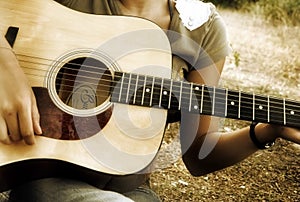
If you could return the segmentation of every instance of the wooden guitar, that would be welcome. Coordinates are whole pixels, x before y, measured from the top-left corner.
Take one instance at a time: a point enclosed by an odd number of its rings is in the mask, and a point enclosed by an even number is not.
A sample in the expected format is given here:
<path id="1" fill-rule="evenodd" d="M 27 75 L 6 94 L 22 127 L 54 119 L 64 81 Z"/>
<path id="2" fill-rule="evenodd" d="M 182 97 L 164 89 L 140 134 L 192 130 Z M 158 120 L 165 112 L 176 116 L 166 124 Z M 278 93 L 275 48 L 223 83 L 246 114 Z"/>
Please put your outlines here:
<path id="1" fill-rule="evenodd" d="M 11 145 L 0 144 L 0 190 L 6 190 L 22 181 L 57 175 L 55 174 L 67 175 L 74 172 L 79 175 L 90 174 L 86 177 L 91 181 L 97 179 L 98 174 L 120 176 L 143 172 L 153 161 L 161 145 L 166 121 L 167 110 L 178 110 L 186 112 L 238 119 L 279 124 L 298 128 L 300 120 L 300 103 L 294 101 L 252 94 L 185 82 L 171 80 L 171 54 L 170 45 L 165 33 L 154 24 L 143 19 L 117 16 L 100 16 L 81 13 L 64 7 L 51 0 L 27 0 L 25 4 L 22 0 L 0 0 L 0 33 L 14 39 L 13 49 L 20 64 L 32 85 L 40 112 L 43 135 L 36 137 L 37 143 L 31 147 L 21 142 Z M 24 176 L 22 170 L 33 170 L 28 174 Z"/>

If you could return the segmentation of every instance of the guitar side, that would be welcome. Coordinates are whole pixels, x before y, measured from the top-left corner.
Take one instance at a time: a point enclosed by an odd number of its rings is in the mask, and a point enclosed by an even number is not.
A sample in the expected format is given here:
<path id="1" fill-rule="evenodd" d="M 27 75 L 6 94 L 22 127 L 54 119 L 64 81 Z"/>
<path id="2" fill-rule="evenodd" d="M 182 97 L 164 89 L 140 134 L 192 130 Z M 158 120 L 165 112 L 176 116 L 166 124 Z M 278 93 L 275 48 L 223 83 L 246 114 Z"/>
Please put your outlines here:
<path id="1" fill-rule="evenodd" d="M 9 26 L 18 27 L 19 31 L 13 48 L 19 62 L 34 89 L 41 89 L 48 91 L 50 96 L 47 100 L 54 103 L 63 114 L 69 114 L 75 123 L 78 117 L 87 117 L 91 119 L 91 124 L 96 124 L 99 129 L 95 134 L 88 137 L 84 136 L 85 128 L 77 128 L 80 132 L 78 140 L 67 140 L 60 138 L 48 138 L 53 135 L 36 136 L 37 143 L 33 146 L 26 145 L 22 142 L 10 145 L 0 145 L 0 166 L 5 167 L 21 162 L 36 160 L 56 160 L 72 164 L 101 173 L 117 175 L 124 175 L 138 172 L 147 167 L 154 159 L 162 141 L 166 118 L 166 111 L 164 110 L 117 104 L 112 104 L 107 107 L 98 107 L 86 110 L 93 113 L 90 117 L 88 112 L 81 114 L 82 110 L 73 110 L 60 100 L 55 91 L 55 75 L 65 64 L 78 58 L 93 58 L 106 65 L 108 71 L 114 76 L 114 70 L 141 73 L 154 76 L 169 78 L 171 74 L 171 57 L 169 43 L 163 31 L 154 24 L 142 19 L 117 16 L 101 16 L 85 14 L 66 8 L 51 0 L 29 0 L 25 2 L 20 0 L 0 1 L 0 32 L 4 36 Z M 37 101 L 44 102 L 45 94 L 36 91 Z M 104 125 L 99 124 L 98 119 L 106 119 Z M 43 108 L 43 103 L 39 103 L 41 112 Z M 107 114 L 102 117 L 95 117 L 100 114 Z M 47 117 L 42 118 L 47 125 Z M 148 40 L 150 35 L 153 40 Z M 156 68 L 162 70 L 156 72 Z"/>

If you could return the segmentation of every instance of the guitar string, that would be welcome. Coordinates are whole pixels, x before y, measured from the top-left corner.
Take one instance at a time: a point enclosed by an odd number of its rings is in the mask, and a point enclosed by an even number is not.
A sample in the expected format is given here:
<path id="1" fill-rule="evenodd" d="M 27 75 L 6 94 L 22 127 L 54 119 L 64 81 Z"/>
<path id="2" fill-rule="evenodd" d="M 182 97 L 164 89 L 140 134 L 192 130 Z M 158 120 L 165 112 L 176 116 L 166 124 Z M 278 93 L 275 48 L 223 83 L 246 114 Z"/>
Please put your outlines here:
<path id="1" fill-rule="evenodd" d="M 81 65 L 76 63 L 64 62 L 66 61 L 60 60 L 55 60 L 45 59 L 37 57 L 33 57 L 33 58 L 50 61 L 53 62 L 59 62 L 68 64 L 81 67 L 89 67 L 89 68 L 98 70 L 102 68 L 100 68 L 96 66 Z M 48 66 L 48 64 L 32 62 L 22 60 L 25 62 L 26 62 Z M 82 72 L 86 72 L 94 74 L 95 72 L 88 71 L 84 70 L 79 70 Z M 273 97 L 269 97 L 271 98 L 280 100 L 278 104 L 282 105 L 281 100 L 278 99 L 280 98 Z M 73 70 L 72 68 L 64 67 L 62 67 L 62 69 Z M 239 93 L 239 92 L 231 90 L 231 92 L 229 91 L 231 93 Z M 291 100 L 286 99 L 286 101 L 296 102 L 297 101 Z M 109 74 L 103 74 L 101 75 L 112 76 Z M 30 57 L 32 56 L 20 55 L 26 57 Z M 258 97 L 261 96 L 257 94 L 254 96 Z M 185 89 L 190 90 L 190 86 Z M 195 86 L 199 85 L 198 86 L 198 87 L 202 84 L 196 84 Z M 107 70 L 107 68 L 103 68 L 102 70 Z M 39 76 L 44 77 L 44 75 L 36 75 Z M 95 78 L 89 77 L 86 78 L 93 79 Z M 38 70 L 40 69 L 37 69 L 32 68 L 30 69 Z M 295 103 L 295 106 L 299 106 L 297 105 L 299 104 Z M 225 89 L 218 88 L 220 89 L 225 91 Z M 238 96 L 232 95 L 235 97 L 240 97 Z M 259 101 L 259 99 L 256 99 L 256 101 Z M 264 102 L 266 101 L 264 100 L 260 100 Z M 250 96 L 251 96 L 251 94 L 247 94 Z M 29 68 L 31 67 L 27 67 L 25 68 Z M 41 70 L 39 71 L 43 71 L 45 70 Z M 267 97 L 263 96 L 261 97 L 265 97 L 265 98 Z M 176 87 L 175 84 L 174 87 Z M 44 71 L 47 72 L 49 71 Z M 81 77 L 83 76 L 78 76 Z M 98 76 L 97 79 L 98 81 Z M 109 82 L 111 81 L 110 79 Z M 191 83 L 186 83 L 189 84 Z M 181 86 L 176 86 L 179 87 Z M 97 85 L 96 83 L 95 85 Z M 218 93 L 217 91 L 216 93 Z M 246 96 L 245 98 L 247 98 Z M 276 103 L 275 101 L 274 103 Z"/>
<path id="2" fill-rule="evenodd" d="M 88 82 L 84 82 L 85 84 L 98 85 L 98 84 Z M 69 81 L 74 82 L 74 80 L 72 80 L 64 78 L 63 80 L 65 81 Z M 245 101 L 245 99 L 249 100 L 253 100 L 250 98 L 246 97 L 242 97 Z M 251 105 L 253 103 L 251 102 L 244 102 L 242 103 Z M 64 84 L 62 85 L 68 87 L 72 88 L 75 86 L 66 85 Z M 86 78 L 93 79 L 92 77 L 81 76 L 81 77 Z M 65 73 L 67 75 L 74 76 L 76 75 Z M 278 103 L 276 102 L 274 102 L 272 101 L 269 103 L 274 104 Z M 285 106 L 289 107 L 293 106 L 288 104 Z M 232 95 L 231 93 L 227 94 L 232 97 Z M 281 111 L 283 109 L 281 108 L 277 108 Z M 219 94 L 217 91 L 215 95 L 218 95 Z M 283 103 L 281 102 L 277 104 L 279 104 L 282 105 Z M 190 87 L 186 88 L 186 89 L 190 90 Z M 256 101 L 261 101 L 259 100 L 261 99 L 256 99 Z M 110 80 L 105 80 L 110 82 L 112 81 Z M 111 85 L 109 86 L 105 86 L 107 87 L 111 87 Z M 260 100 L 262 101 L 266 102 L 265 100 Z M 102 90 L 101 92 L 105 92 L 105 91 Z M 273 107 L 272 109 L 276 108 L 277 107 Z M 234 95 L 233 95 L 234 97 L 238 97 Z M 108 94 L 110 92 L 108 91 L 107 91 Z M 129 86 L 129 82 L 127 85 Z M 186 94 L 188 93 L 183 92 Z M 224 96 L 223 94 L 220 95 Z M 176 87 L 175 84 L 174 86 Z M 24 66 L 23 68 L 25 68 Z M 177 87 L 179 87 L 178 85 Z M 248 95 L 250 95 L 249 93 Z"/>
<path id="3" fill-rule="evenodd" d="M 76 76 L 71 74 L 65 73 L 60 73 L 59 71 L 58 75 L 64 74 L 66 75 L 73 76 L 77 78 L 78 77 L 92 79 L 99 81 L 99 78 L 83 76 L 81 75 L 76 75 Z M 279 103 L 277 104 L 282 104 L 280 99 L 279 98 L 271 97 L 270 98 L 274 99 L 278 99 Z M 95 74 L 94 72 L 86 71 L 87 70 L 82 70 L 82 72 L 86 72 L 90 73 Z M 31 74 L 31 75 L 36 76 L 44 77 L 44 75 Z M 34 68 L 28 67 L 23 66 L 23 68 L 31 69 L 35 70 Z M 98 85 L 98 83 L 92 83 L 88 82 L 87 84 L 96 85 Z M 69 70 L 73 70 L 72 68 L 62 67 L 65 69 Z M 108 74 L 104 74 L 106 73 L 100 75 L 105 75 L 110 77 L 112 75 Z M 236 91 L 232 91 L 231 89 L 231 92 L 229 91 L 231 93 L 239 93 Z M 111 80 L 105 80 L 103 81 L 111 82 Z M 240 96 L 233 95 L 231 94 L 231 96 L 238 97 Z M 196 84 L 195 86 L 200 87 L 198 86 L 202 84 Z M 174 87 L 178 87 L 179 88 L 180 86 L 173 85 Z M 190 90 L 190 87 L 188 87 L 185 89 Z M 218 88 L 221 90 L 225 91 L 225 89 Z M 261 95 L 256 95 L 257 98 Z M 261 101 L 265 102 L 266 101 L 262 99 Z M 248 94 L 248 96 L 251 96 L 251 94 Z M 258 101 L 260 101 L 260 99 L 256 99 Z M 175 84 L 178 83 L 180 82 L 175 82 Z M 289 101 L 296 102 L 292 100 L 291 100 Z M 271 103 L 277 103 L 275 102 L 271 101 L 273 102 Z M 43 70 L 38 70 L 41 71 L 45 71 Z M 241 97 L 244 98 L 248 98 L 246 97 Z M 242 93 L 246 94 L 243 92 L 242 92 Z M 297 106 L 296 103 L 295 106 Z M 191 83 L 186 83 L 189 84 Z M 185 88 L 184 86 L 182 87 Z M 268 97 L 263 97 L 266 98 Z M 44 65 L 46 65 L 45 63 Z M 46 70 L 45 72 L 47 72 Z M 116 77 L 118 77 L 117 75 Z M 134 79 L 133 81 L 135 81 Z M 218 93 L 217 91 L 216 93 Z"/>
<path id="4" fill-rule="evenodd" d="M 23 55 L 24 54 L 16 54 L 16 55 L 25 57 L 34 58 L 41 60 L 46 60 L 46 61 L 63 63 L 81 67 L 90 67 L 88 68 L 99 70 L 99 69 L 106 70 L 108 69 L 106 67 L 102 69 L 97 66 L 79 65 L 81 64 L 67 62 L 63 60 L 57 60 L 45 59 L 40 57 Z M 286 102 L 292 102 L 294 103 L 289 105 L 295 107 L 296 107 L 299 105 L 296 101 L 292 100 L 286 99 Z M 271 99 L 277 99 L 278 103 L 276 102 L 269 102 L 271 103 L 281 105 L 283 104 L 279 98 L 273 97 L 270 96 Z M 23 60 L 24 62 L 28 62 L 41 65 L 48 66 L 48 64 L 32 62 Z M 261 97 L 267 98 L 267 97 L 256 94 L 256 98 Z M 81 70 L 81 72 L 88 72 L 94 74 L 94 72 L 87 71 L 85 70 Z M 231 92 L 229 91 L 227 92 L 232 93 L 239 93 L 239 92 L 231 90 Z M 265 100 L 255 99 L 255 101 L 259 101 L 266 102 Z M 73 70 L 72 68 L 62 67 L 62 68 L 66 69 Z M 239 96 L 234 95 L 230 94 L 231 96 L 239 98 Z M 221 90 L 225 91 L 225 89 L 218 88 Z M 187 90 L 190 90 L 190 87 L 187 87 Z M 247 99 L 247 97 L 242 97 L 243 99 Z M 92 77 L 88 77 L 86 78 L 93 79 Z M 112 76 L 109 74 L 107 74 L 107 76 Z M 194 86 L 200 85 L 202 84 L 197 84 Z M 111 80 L 108 80 L 108 82 L 111 82 Z M 248 94 L 248 96 L 251 96 L 251 94 Z M 99 83 L 95 84 L 93 85 L 99 85 L 97 84 Z M 174 87 L 176 87 L 175 84 Z M 242 93 L 246 94 L 243 92 L 242 92 Z M 39 69 L 34 69 L 37 70 Z M 101 74 L 104 75 L 106 74 Z M 39 76 L 41 75 L 36 75 Z M 181 86 L 176 86 L 179 87 Z M 216 94 L 218 93 L 217 91 Z M 45 72 L 47 72 L 46 70 Z M 43 75 L 42 77 L 44 77 Z M 112 82 L 114 82 L 113 80 Z M 188 84 L 190 84 L 189 82 Z M 111 87 L 110 85 L 109 87 Z M 251 98 L 250 100 L 252 100 Z M 248 104 L 250 104 L 249 102 Z M 78 78 L 78 75 L 77 76 Z M 98 81 L 98 78 L 97 79 Z"/>
<path id="5" fill-rule="evenodd" d="M 33 57 L 38 59 L 45 60 L 55 62 L 60 62 L 76 66 L 83 67 L 89 67 L 93 69 L 100 70 L 98 69 L 107 70 L 107 68 L 103 68 L 103 69 L 96 66 L 82 65 L 75 63 L 66 62 L 62 60 L 56 60 L 44 59 L 36 57 Z M 21 61 L 27 62 L 35 64 L 39 64 L 41 65 L 48 66 L 48 64 L 32 62 L 28 61 L 20 60 Z M 93 74 L 96 72 L 94 72 L 84 70 L 80 70 L 81 72 L 85 72 Z M 26 68 L 36 70 L 47 72 L 49 72 L 43 70 L 31 68 L 29 67 L 24 67 Z M 66 67 L 62 67 L 61 69 L 74 70 L 74 69 Z M 100 74 L 102 75 L 111 76 L 110 74 Z M 92 77 L 87 77 L 85 78 L 94 79 L 93 77 Z M 196 84 L 195 86 L 199 85 L 198 86 L 198 87 L 202 84 Z M 44 77 L 44 75 L 36 75 L 39 76 Z M 279 99 L 280 98 L 272 97 L 275 99 Z M 188 90 L 190 90 L 190 87 L 187 87 Z M 29 56 L 22 55 L 22 56 L 29 57 Z M 224 89 L 218 88 L 221 90 L 226 90 Z M 255 96 L 261 96 L 257 94 L 256 94 Z M 294 100 L 290 100 L 290 101 L 295 102 Z M 236 90 L 235 93 L 238 93 Z M 265 97 L 265 98 L 267 97 L 263 96 L 261 97 Z M 231 90 L 232 92 L 234 91 L 232 90 Z M 176 86 L 179 87 L 181 86 Z M 252 94 L 247 94 L 250 95 Z M 189 82 L 188 84 L 190 84 Z M 97 85 L 96 83 L 95 85 Z M 237 95 L 236 97 L 238 97 Z M 271 96 L 270 98 L 272 98 Z M 264 101 L 263 99 L 262 101 Z M 279 104 L 281 104 L 280 102 Z"/>
<path id="6" fill-rule="evenodd" d="M 277 108 L 275 107 L 272 108 L 272 113 L 278 113 L 282 114 L 283 113 L 282 108 L 278 108 L 279 111 L 275 110 Z M 217 98 L 215 104 L 217 106 L 221 104 L 221 105 L 225 106 L 225 102 L 219 102 Z M 189 104 L 190 100 L 184 99 L 188 101 L 186 102 L 182 102 L 182 106 Z M 213 102 L 204 100 L 204 105 L 208 103 L 210 105 L 212 105 L 212 103 Z M 253 110 L 253 107 L 245 107 L 244 105 L 243 109 Z M 179 106 L 177 105 L 173 105 L 173 101 L 170 107 L 171 108 L 176 108 Z M 107 98 L 107 96 L 96 96 L 99 98 Z M 286 107 L 286 111 L 289 111 L 289 106 L 287 103 Z M 211 96 L 207 96 L 203 97 L 206 98 L 211 99 Z M 106 91 L 102 90 L 101 92 L 109 93 L 109 91 Z M 137 98 L 143 98 L 142 96 L 137 96 Z M 72 92 L 70 91 L 64 90 L 64 92 Z M 265 111 L 265 113 L 268 111 L 264 110 L 261 110 L 260 108 L 260 111 Z M 292 115 L 295 116 L 299 116 L 296 114 Z M 73 86 L 68 86 L 71 88 L 73 88 Z M 90 96 L 95 96 L 94 94 Z M 274 118 L 274 115 L 271 116 Z M 223 100 L 225 99 L 221 99 L 221 101 Z M 290 110 L 294 110 L 296 109 L 292 109 Z M 146 98 L 147 100 L 147 97 L 144 98 L 144 99 Z M 250 106 L 252 103 L 251 101 Z M 98 92 L 100 92 L 99 89 Z M 152 100 L 155 101 L 155 99 Z M 230 114 L 229 112 L 228 114 Z M 126 94 L 125 95 L 126 97 Z M 245 102 L 244 103 L 245 105 Z"/>
<path id="7" fill-rule="evenodd" d="M 96 87 L 100 84 L 98 84 L 87 82 L 85 80 L 84 84 L 96 85 L 94 86 Z M 100 90 L 95 91 L 99 93 L 108 93 L 111 91 Z M 74 82 L 74 80 L 63 78 L 65 79 L 61 79 L 59 78 L 56 80 L 60 80 Z M 74 86 L 63 84 L 60 85 L 63 87 L 70 87 L 72 90 Z M 110 88 L 112 86 L 110 85 L 103 85 L 101 86 Z M 244 102 L 242 103 L 251 105 L 253 103 L 251 102 Z M 217 99 L 217 98 L 221 99 L 219 98 L 221 97 L 217 97 L 219 93 L 216 93 L 216 101 Z M 276 102 L 270 101 L 270 104 L 276 104 Z M 223 95 L 222 96 L 221 100 L 224 100 L 223 96 L 225 95 L 221 94 L 219 95 Z M 209 98 L 210 97 L 205 94 L 205 98 Z M 189 93 L 187 93 L 183 92 L 183 94 L 189 95 Z M 155 88 L 156 90 L 160 90 L 160 88 Z M 247 100 L 252 100 L 251 98 L 247 98 Z M 233 96 L 229 93 L 228 95 L 232 97 Z M 67 74 L 65 75 L 69 75 L 73 76 L 75 75 Z M 111 80 L 107 80 L 105 81 L 111 82 Z M 75 82 L 80 84 L 82 82 Z M 67 90 L 64 90 L 64 92 L 67 92 Z M 259 101 L 259 99 L 256 99 L 256 101 Z M 283 108 L 277 108 L 281 110 Z M 128 86 L 131 84 L 127 83 Z M 286 106 L 291 106 L 287 104 Z M 161 94 L 157 94 L 155 95 L 159 95 Z M 155 89 L 154 92 L 156 92 Z M 279 104 L 282 105 L 282 103 Z M 83 77 L 86 78 L 88 77 Z M 117 86 L 116 89 L 118 88 Z M 68 91 L 71 92 L 73 91 Z M 243 96 L 242 98 L 244 99 Z M 133 81 L 135 81 L 134 79 Z M 125 84 L 126 86 L 126 83 Z M 189 91 L 189 88 L 188 89 Z"/>
<path id="8" fill-rule="evenodd" d="M 283 126 L 283 116 L 276 114 L 277 115 L 272 115 L 271 124 L 272 122 L 275 123 L 280 124 L 280 122 Z M 296 116 L 288 119 L 288 124 L 298 125 L 300 118 L 300 117 Z M 194 110 L 192 110 L 190 111 L 198 114 L 202 114 L 212 115 L 212 111 L 210 110 L 206 110 L 205 107 L 202 111 L 202 113 L 198 110 L 198 112 Z M 246 118 L 244 119 L 249 121 L 252 120 L 252 114 L 248 115 L 245 115 L 241 116 Z M 236 112 L 232 112 L 228 111 L 227 116 L 228 118 L 231 114 L 232 115 L 235 117 L 237 117 L 237 109 Z M 265 118 L 261 118 L 261 116 L 260 117 L 258 112 L 255 119 L 259 119 L 258 118 L 265 120 L 267 119 Z M 222 114 L 222 116 L 219 112 L 219 117 L 226 117 L 225 114 Z M 187 111 L 188 111 L 188 107 L 184 107 L 184 105 L 181 107 Z M 154 104 L 156 100 L 158 104 L 158 100 L 159 102 L 159 98 L 156 99 L 153 99 L 154 103 L 153 101 Z M 211 104 L 211 102 L 204 101 L 207 102 L 210 106 Z M 138 105 L 141 106 L 146 106 L 147 108 L 147 104 L 143 105 Z M 262 110 L 265 114 L 268 112 Z M 266 115 L 262 115 L 264 116 L 262 117 L 266 117 Z M 178 105 L 174 105 L 177 107 L 178 107 Z M 167 100 L 168 100 L 168 98 L 164 99 Z M 153 106 L 148 106 L 151 107 L 155 107 Z M 189 103 L 189 100 L 188 102 L 185 103 Z M 224 108 L 221 109 L 225 109 L 225 106 Z M 172 108 L 172 107 L 173 106 L 169 107 Z M 143 96 L 138 96 L 141 97 Z M 252 109 L 251 107 L 251 109 L 250 112 Z M 145 103 L 147 103 L 146 101 Z M 158 105 L 157 103 L 157 107 Z M 266 122 L 268 121 L 264 121 Z M 282 112 L 281 113 L 282 115 Z"/>
<path id="9" fill-rule="evenodd" d="M 271 121 L 282 122 L 283 122 L 283 111 L 276 111 L 272 109 L 271 113 L 272 113 L 271 119 L 273 120 Z M 262 112 L 264 117 L 267 117 L 267 110 L 262 110 L 257 108 L 255 109 L 256 119 Z M 294 117 L 289 117 L 289 122 L 293 122 L 298 123 L 300 119 L 300 116 L 296 114 L 292 116 Z M 224 114 L 223 117 L 225 117 L 225 102 L 222 103 L 222 107 L 219 107 L 219 111 L 216 110 L 217 114 L 223 113 Z M 235 112 L 232 112 L 228 111 L 227 116 L 230 115 L 232 115 L 236 117 L 238 116 L 238 110 L 236 105 Z M 241 113 L 241 117 L 245 117 L 245 115 L 246 113 L 247 114 L 246 117 L 249 119 L 247 120 L 252 120 L 252 116 L 253 117 L 252 113 L 247 113 L 243 112 L 245 113 Z M 187 98 L 188 101 L 186 102 L 182 102 L 183 103 L 181 108 L 185 108 L 188 109 L 189 103 L 189 101 Z M 203 104 L 204 106 L 207 104 L 210 106 L 212 106 L 212 102 L 210 101 L 205 101 L 205 99 Z M 201 114 L 198 106 L 197 109 L 192 109 L 189 111 L 195 112 L 195 111 Z M 151 99 L 154 100 L 152 103 L 159 103 L 159 98 L 155 98 L 157 99 Z M 252 112 L 253 108 L 245 107 L 242 108 Z M 206 110 L 206 114 L 212 115 L 212 110 L 208 110 L 207 112 Z M 177 103 L 176 105 L 171 105 L 170 109 L 172 109 L 172 107 L 178 108 L 178 107 Z M 220 105 L 220 102 L 216 102 L 215 105 L 216 106 Z M 168 102 L 168 97 L 164 99 Z M 205 111 L 205 108 L 202 110 Z M 184 104 L 184 103 L 185 103 L 185 107 Z M 192 107 L 194 106 L 193 104 Z M 259 110 L 260 112 L 257 111 Z"/>
<path id="10" fill-rule="evenodd" d="M 275 111 L 273 107 L 272 110 L 272 114 L 273 112 L 272 118 L 272 122 L 282 123 L 283 121 L 283 116 L 278 115 L 274 115 L 274 113 L 278 113 L 282 114 L 283 112 L 281 107 L 279 110 L 280 111 Z M 298 123 L 300 118 L 296 113 L 292 118 L 289 118 L 288 122 L 292 124 L 294 123 Z M 184 105 L 188 105 L 190 103 L 189 99 L 183 99 L 188 101 L 184 102 L 184 100 L 181 104 L 181 107 L 184 108 Z M 204 110 L 203 109 L 202 114 L 205 114 L 212 115 L 212 111 L 210 110 L 206 111 Z M 225 109 L 225 103 L 226 102 L 220 102 L 216 101 L 215 104 L 217 106 L 221 104 L 224 106 L 223 109 Z M 208 104 L 208 105 L 212 105 L 212 103 L 213 102 L 204 100 L 203 105 Z M 236 113 L 228 111 L 227 116 L 230 115 L 237 116 L 237 111 Z M 248 120 L 251 120 L 252 116 L 251 114 L 248 116 L 243 115 L 243 117 L 248 118 Z M 251 107 L 243 107 L 243 109 L 247 109 L 250 111 L 254 109 Z M 171 104 L 170 109 L 179 107 L 177 106 L 179 105 L 175 105 Z M 155 98 L 157 99 L 152 99 L 153 103 L 155 103 L 155 101 L 159 102 L 159 98 Z M 108 98 L 108 96 L 98 96 L 96 97 L 103 98 Z M 259 110 L 266 114 L 268 112 L 265 110 L 261 110 L 261 109 Z M 69 92 L 71 91 L 63 90 L 59 90 L 62 92 Z M 141 96 L 137 95 L 137 98 L 144 98 Z M 103 91 L 102 89 L 102 93 L 103 92 L 109 93 L 109 91 Z M 146 96 L 145 95 L 144 100 L 148 98 L 150 98 Z M 161 100 L 168 100 L 168 98 L 164 98 Z M 288 106 L 287 104 L 286 111 L 288 111 Z M 208 96 L 208 99 L 212 98 L 210 97 L 212 96 Z M 73 86 L 69 86 L 72 88 L 73 88 Z M 201 114 L 199 111 L 198 114 Z M 259 114 L 257 111 L 256 114 Z M 221 116 L 224 117 L 225 117 L 225 115 Z M 258 115 L 255 116 L 258 118 Z M 95 96 L 94 94 L 91 96 Z M 77 94 L 76 91 L 75 94 Z M 195 110 L 190 110 L 193 111 Z"/>
<path id="11" fill-rule="evenodd" d="M 85 65 L 81 65 L 74 63 L 68 63 L 68 64 L 80 66 L 84 66 Z M 99 69 L 99 68 L 94 66 L 86 66 L 84 67 L 97 68 L 98 71 Z M 95 79 L 92 77 L 79 76 L 82 77 L 90 79 Z M 95 74 L 96 73 L 88 71 L 84 70 L 81 70 L 83 71 Z M 71 68 L 63 67 L 63 68 L 71 70 L 74 70 Z M 45 65 L 47 64 L 40 63 L 34 63 L 36 64 Z M 280 105 L 282 105 L 282 102 L 277 103 Z M 112 76 L 109 74 L 107 74 L 107 76 Z M 278 102 L 273 102 L 273 101 L 270 103 L 276 103 Z M 259 99 L 256 99 L 256 101 L 259 101 Z M 267 101 L 263 100 L 261 101 L 265 102 Z M 74 76 L 74 75 L 69 74 L 69 75 Z M 93 82 L 94 85 L 98 85 L 99 84 L 94 84 Z M 189 90 L 190 88 L 188 87 L 187 89 Z M 239 97 L 234 95 L 233 95 L 235 97 Z M 24 61 L 22 62 L 26 62 L 28 61 Z M 247 97 L 243 97 L 246 98 L 247 100 Z M 107 70 L 106 67 L 105 70 Z M 105 75 L 105 74 L 106 73 L 102 74 Z M 111 80 L 108 81 L 111 82 Z M 217 94 L 219 93 L 217 92 L 216 92 Z M 232 96 L 231 93 L 230 96 Z M 42 71 L 44 70 L 39 70 Z M 41 75 L 36 75 L 39 76 Z M 175 84 L 174 86 L 176 87 Z M 279 98 L 274 98 L 277 99 Z M 288 105 L 291 106 L 293 105 Z M 33 69 L 32 67 L 31 69 Z M 97 80 L 99 80 L 98 78 Z M 91 83 L 89 83 L 91 84 L 93 83 Z M 71 85 L 70 87 L 72 87 Z M 109 87 L 111 87 L 110 85 Z M 177 87 L 179 87 L 178 85 Z M 225 90 L 224 88 L 223 90 Z M 250 95 L 249 93 L 248 95 Z M 251 104 L 250 102 L 249 104 Z M 296 104 L 295 106 L 297 106 Z M 279 109 L 281 109 L 280 107 Z M 78 78 L 78 75 L 77 76 Z M 258 98 L 258 95 L 257 96 Z"/>
<path id="12" fill-rule="evenodd" d="M 279 114 L 274 115 L 276 113 L 273 109 L 272 111 L 273 115 L 272 114 L 272 121 L 275 122 L 283 122 L 283 116 L 277 115 Z M 291 118 L 289 118 L 289 122 L 291 123 L 293 122 L 298 123 L 300 118 L 300 117 L 295 116 L 297 117 Z M 196 113 L 201 114 L 207 114 L 212 115 L 212 111 L 203 109 L 202 113 L 198 112 Z M 151 106 L 148 104 L 147 99 L 150 99 L 150 97 L 146 97 L 148 96 L 144 97 L 144 103 L 146 103 L 142 106 L 146 106 L 153 107 L 153 105 Z M 189 108 L 184 106 L 190 103 L 189 102 L 189 101 L 185 102 L 182 102 L 182 106 L 180 106 L 184 109 L 185 107 L 186 109 Z M 232 112 L 228 111 L 227 116 L 230 115 L 237 116 L 237 109 L 236 112 Z M 155 97 L 151 100 L 154 101 L 151 103 L 157 103 L 159 102 L 159 98 Z M 209 101 L 204 101 L 204 105 L 208 103 L 208 105 L 209 105 L 213 104 Z M 173 103 L 170 107 L 171 110 L 172 108 L 173 107 L 178 108 L 178 105 L 173 105 Z M 252 119 L 252 114 L 246 116 L 247 119 L 248 117 L 248 121 L 251 117 Z M 223 105 L 222 111 L 224 112 L 225 107 L 225 103 L 222 103 Z M 100 98 L 108 98 L 108 96 L 100 96 Z M 266 114 L 268 112 L 264 110 L 263 110 L 259 110 Z M 221 103 L 217 102 L 216 101 L 216 105 L 218 105 Z M 142 98 L 142 96 L 137 96 L 137 98 Z M 168 98 L 163 98 L 163 100 L 168 100 Z M 246 108 L 250 110 L 251 112 L 252 108 Z M 282 114 L 282 111 L 278 112 L 278 113 Z M 195 112 L 195 110 L 190 110 L 193 112 Z M 225 113 L 224 115 L 221 117 L 225 117 Z M 77 94 L 76 92 L 72 94 Z M 258 115 L 259 115 L 258 111 L 257 114 Z M 130 103 L 130 102 L 131 101 L 127 102 Z M 242 116 L 245 117 L 245 115 Z M 64 91 L 63 89 L 62 92 Z M 187 109 L 186 111 L 188 111 Z M 220 112 L 219 113 L 220 115 Z"/>

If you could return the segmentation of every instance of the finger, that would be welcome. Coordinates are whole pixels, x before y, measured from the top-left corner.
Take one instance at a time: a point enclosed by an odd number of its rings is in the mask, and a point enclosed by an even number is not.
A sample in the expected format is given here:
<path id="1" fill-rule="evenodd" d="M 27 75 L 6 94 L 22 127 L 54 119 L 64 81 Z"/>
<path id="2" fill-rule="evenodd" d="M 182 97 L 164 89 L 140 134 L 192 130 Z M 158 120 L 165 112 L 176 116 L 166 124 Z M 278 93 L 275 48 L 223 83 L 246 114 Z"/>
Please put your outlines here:
<path id="1" fill-rule="evenodd" d="M 19 128 L 19 125 L 17 115 L 16 113 L 8 112 L 10 113 L 6 113 L 5 118 L 6 123 L 9 135 L 11 140 L 14 141 L 18 141 L 22 139 Z"/>
<path id="2" fill-rule="evenodd" d="M 40 124 L 40 117 L 38 109 L 36 103 L 36 101 L 34 101 L 34 104 L 32 106 L 32 115 L 33 129 L 36 134 L 40 135 L 42 134 L 42 130 Z"/>
<path id="3" fill-rule="evenodd" d="M 5 120 L 1 117 L 0 118 L 0 142 L 1 142 L 5 144 L 11 144 L 11 143 L 10 139 L 8 135 L 7 128 Z"/>
<path id="4" fill-rule="evenodd" d="M 25 142 L 25 143 L 30 144 L 30 145 L 35 143 L 33 126 L 32 119 L 31 107 L 27 107 L 25 106 L 20 109 L 18 116 L 20 131 L 21 136 L 22 136 Z"/>

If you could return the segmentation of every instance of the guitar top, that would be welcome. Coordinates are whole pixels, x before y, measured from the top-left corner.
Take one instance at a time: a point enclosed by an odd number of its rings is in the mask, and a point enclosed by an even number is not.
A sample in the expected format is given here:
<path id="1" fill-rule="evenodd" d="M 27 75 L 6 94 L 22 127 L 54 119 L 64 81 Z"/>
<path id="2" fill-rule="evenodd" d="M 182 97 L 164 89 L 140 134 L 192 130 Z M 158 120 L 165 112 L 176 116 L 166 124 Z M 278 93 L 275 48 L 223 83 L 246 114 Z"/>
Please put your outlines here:
<path id="1" fill-rule="evenodd" d="M 162 141 L 166 120 L 167 111 L 165 110 L 111 102 L 111 94 L 114 89 L 116 72 L 129 72 L 164 78 L 170 78 L 171 72 L 171 61 L 170 46 L 166 35 L 157 25 L 143 19 L 117 16 L 100 16 L 82 13 L 66 8 L 51 0 L 29 0 L 25 2 L 20 0 L 0 0 L 0 33 L 6 35 L 9 30 L 18 30 L 16 37 L 13 44 L 13 48 L 20 65 L 27 76 L 34 90 L 40 112 L 43 135 L 35 137 L 37 142 L 34 146 L 27 146 L 22 142 L 11 145 L 0 145 L 0 190 L 5 190 L 27 180 L 58 175 L 68 175 L 86 177 L 88 181 L 97 180 L 103 181 L 103 176 L 126 176 L 137 173 L 144 173 L 156 156 Z M 44 168 L 46 172 L 32 172 L 25 177 L 16 171 L 24 169 L 30 170 L 39 165 Z M 137 95 L 129 90 L 131 94 L 129 99 Z"/>

